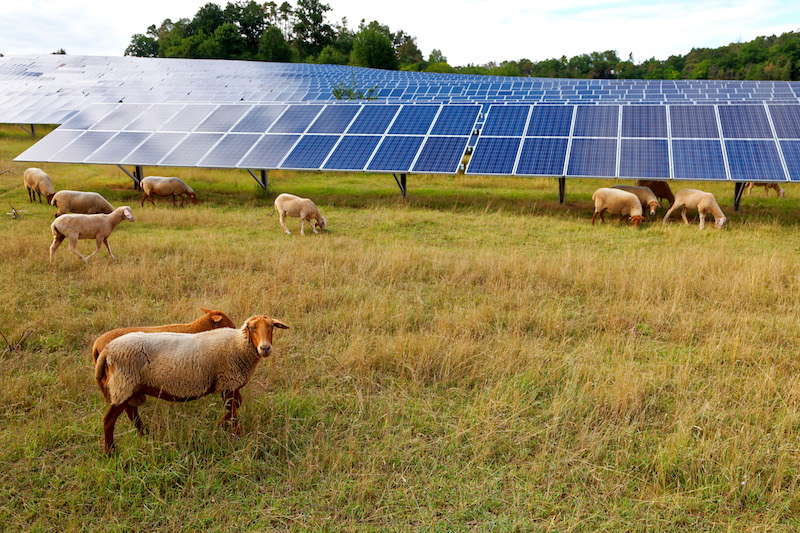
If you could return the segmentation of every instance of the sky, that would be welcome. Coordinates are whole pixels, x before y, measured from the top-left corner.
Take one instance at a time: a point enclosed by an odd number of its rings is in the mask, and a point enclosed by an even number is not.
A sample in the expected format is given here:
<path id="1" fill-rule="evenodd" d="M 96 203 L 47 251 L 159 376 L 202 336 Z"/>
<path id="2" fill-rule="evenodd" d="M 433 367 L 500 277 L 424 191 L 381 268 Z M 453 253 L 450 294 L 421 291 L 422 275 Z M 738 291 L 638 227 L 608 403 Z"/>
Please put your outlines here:
<path id="1" fill-rule="evenodd" d="M 332 24 L 346 17 L 349 28 L 356 28 L 361 20 L 375 20 L 395 31 L 401 30 L 414 37 L 426 60 L 432 49 L 439 49 L 452 67 L 527 58 L 533 62 L 612 49 L 624 60 L 632 54 L 636 64 L 652 57 L 663 60 L 672 55 L 685 55 L 694 47 L 718 47 L 759 37 L 800 30 L 800 3 L 795 0 L 559 0 L 546 2 L 533 0 L 402 0 L 398 2 L 365 2 L 361 0 L 330 0 L 327 21 Z M 6 56 L 47 54 L 63 49 L 70 55 L 122 56 L 133 35 L 146 32 L 148 25 L 159 25 L 165 19 L 191 18 L 208 0 L 136 0 L 132 2 L 111 2 L 107 0 L 0 0 L 0 52 Z M 224 7 L 229 0 L 217 0 L 217 4 Z"/>

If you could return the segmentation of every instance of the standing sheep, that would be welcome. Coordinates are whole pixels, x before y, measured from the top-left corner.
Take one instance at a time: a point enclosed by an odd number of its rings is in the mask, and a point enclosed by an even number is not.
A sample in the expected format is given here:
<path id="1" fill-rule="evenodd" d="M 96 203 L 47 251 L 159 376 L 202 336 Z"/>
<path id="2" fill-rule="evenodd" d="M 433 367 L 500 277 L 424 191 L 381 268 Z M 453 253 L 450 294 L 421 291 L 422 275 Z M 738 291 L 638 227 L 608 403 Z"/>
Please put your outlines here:
<path id="1" fill-rule="evenodd" d="M 48 205 L 53 197 L 55 191 L 51 177 L 40 168 L 31 167 L 24 172 L 23 181 L 29 195 L 30 202 L 33 203 L 38 193 L 39 203 L 42 203 L 41 198 L 44 194 Z"/>
<path id="2" fill-rule="evenodd" d="M 113 448 L 113 431 L 118 417 L 124 410 L 141 435 L 145 431 L 137 408 L 144 403 L 147 395 L 171 401 L 185 401 L 199 398 L 211 393 L 220 393 L 227 410 L 218 423 L 232 422 L 235 435 L 242 433 L 236 412 L 242 401 L 240 390 L 250 380 L 260 359 L 271 354 L 273 328 L 289 329 L 286 325 L 267 316 L 254 316 L 247 319 L 240 329 L 223 328 L 194 334 L 165 332 L 153 333 L 134 332 L 122 336 L 110 342 L 100 354 L 95 367 L 95 378 L 106 401 L 110 406 L 103 420 L 105 452 L 109 453 Z"/>
<path id="3" fill-rule="evenodd" d="M 769 189 L 774 189 L 778 197 L 780 198 L 784 197 L 785 192 L 783 188 L 777 183 L 772 182 L 770 183 L 762 183 L 748 182 L 745 186 L 749 195 L 751 195 L 752 190 L 754 186 L 761 186 L 765 188 L 765 194 L 769 195 Z"/>
<path id="4" fill-rule="evenodd" d="M 644 220 L 641 202 L 637 196 L 629 192 L 612 188 L 601 188 L 596 190 L 592 197 L 595 206 L 595 210 L 592 219 L 593 226 L 598 213 L 602 222 L 604 223 L 603 212 L 607 210 L 611 214 L 620 214 L 625 220 L 627 226 L 630 219 L 634 221 L 634 225 L 637 229 L 641 221 Z"/>
<path id="5" fill-rule="evenodd" d="M 321 230 L 325 230 L 326 226 L 326 221 L 317 207 L 311 199 L 303 198 L 287 193 L 282 193 L 274 200 L 274 208 L 270 215 L 277 209 L 280 216 L 280 223 L 282 228 L 287 235 L 291 234 L 285 223 L 286 216 L 295 217 L 299 217 L 301 221 L 301 235 L 304 235 L 304 223 L 307 221 L 316 235 L 318 226 Z M 311 220 L 315 220 L 315 224 L 311 224 Z"/>
<path id="6" fill-rule="evenodd" d="M 639 199 L 643 208 L 649 208 L 649 215 L 655 215 L 657 209 L 660 205 L 658 198 L 655 195 L 649 187 L 640 186 L 614 185 L 612 188 L 630 192 L 636 195 Z"/>
<path id="7" fill-rule="evenodd" d="M 662 222 L 666 223 L 672 212 L 682 207 L 681 215 L 685 224 L 689 224 L 686 215 L 688 209 L 698 209 L 700 221 L 699 227 L 704 229 L 704 222 L 706 213 L 711 213 L 715 217 L 715 228 L 721 228 L 727 220 L 714 197 L 712 193 L 688 188 L 677 192 L 673 206 L 667 212 Z"/>
<path id="8" fill-rule="evenodd" d="M 187 184 L 177 177 L 169 177 L 149 176 L 141 180 L 141 186 L 144 194 L 141 203 L 142 208 L 146 198 L 155 206 L 152 196 L 166 197 L 171 196 L 173 201 L 173 205 L 177 207 L 176 196 L 181 196 L 181 208 L 184 204 L 187 196 L 194 205 L 198 203 L 195 192 Z"/>
<path id="9" fill-rule="evenodd" d="M 51 225 L 51 231 L 55 237 L 50 247 L 50 264 L 53 264 L 54 254 L 65 238 L 69 238 L 69 247 L 71 251 L 85 262 L 100 251 L 101 243 L 105 245 L 112 259 L 116 259 L 110 250 L 107 238 L 117 225 L 123 220 L 136 221 L 134 216 L 129 206 L 121 206 L 109 214 L 67 214 L 57 218 Z M 78 239 L 96 239 L 97 250 L 85 258 L 77 249 L 77 243 Z"/>
<path id="10" fill-rule="evenodd" d="M 49 203 L 58 208 L 55 217 L 68 213 L 91 214 L 97 214 L 99 213 L 108 214 L 114 211 L 114 207 L 103 197 L 99 193 L 67 190 L 63 190 L 56 192 Z"/>
<path id="11" fill-rule="evenodd" d="M 659 200 L 667 199 L 670 208 L 674 202 L 674 196 L 668 183 L 662 180 L 635 180 L 635 186 L 644 186 L 650 188 Z"/>

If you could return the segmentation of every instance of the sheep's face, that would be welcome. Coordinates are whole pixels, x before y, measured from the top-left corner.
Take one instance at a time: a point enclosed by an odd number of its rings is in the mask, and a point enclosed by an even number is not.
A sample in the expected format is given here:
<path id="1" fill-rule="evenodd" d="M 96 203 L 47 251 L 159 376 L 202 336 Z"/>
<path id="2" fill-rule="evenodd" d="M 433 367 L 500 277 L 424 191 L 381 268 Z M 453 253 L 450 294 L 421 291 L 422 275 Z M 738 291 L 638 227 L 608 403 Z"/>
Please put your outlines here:
<path id="1" fill-rule="evenodd" d="M 659 203 L 655 201 L 651 201 L 648 206 L 650 210 L 649 213 L 651 215 L 655 215 L 656 213 L 657 208 L 659 207 Z"/>
<path id="2" fill-rule="evenodd" d="M 243 327 L 247 332 L 250 340 L 261 357 L 265 357 L 269 356 L 272 350 L 272 336 L 273 328 L 277 327 L 283 329 L 288 329 L 288 326 L 278 321 L 266 316 L 255 316 L 248 319 Z"/>

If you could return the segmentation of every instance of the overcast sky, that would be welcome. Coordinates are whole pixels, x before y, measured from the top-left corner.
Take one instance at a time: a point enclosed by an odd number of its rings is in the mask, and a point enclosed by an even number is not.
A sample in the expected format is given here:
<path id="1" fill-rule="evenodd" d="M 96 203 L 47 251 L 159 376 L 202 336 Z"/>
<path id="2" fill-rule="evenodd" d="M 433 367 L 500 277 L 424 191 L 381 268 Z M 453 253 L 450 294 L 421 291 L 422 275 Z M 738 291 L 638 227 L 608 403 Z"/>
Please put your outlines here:
<path id="1" fill-rule="evenodd" d="M 328 21 L 334 23 L 346 17 L 350 28 L 355 28 L 361 19 L 373 20 L 416 37 L 418 46 L 427 59 L 432 49 L 440 49 L 452 67 L 526 58 L 534 61 L 615 49 L 622 59 L 632 53 L 636 63 L 649 58 L 665 59 L 670 55 L 684 55 L 694 47 L 718 47 L 734 42 L 751 40 L 757 36 L 779 34 L 800 29 L 800 2 L 788 0 L 641 0 L 566 0 L 548 1 L 478 0 L 403 0 L 396 2 L 365 2 L 361 0 L 331 0 Z M 122 56 L 133 35 L 145 32 L 150 24 L 158 25 L 165 19 L 191 18 L 207 0 L 135 0 L 129 3 L 104 0 L 1 0 L 0 35 L 0 53 L 7 55 L 46 54 L 62 49 L 71 55 L 99 55 Z M 215 2 L 224 7 L 228 0 Z"/>

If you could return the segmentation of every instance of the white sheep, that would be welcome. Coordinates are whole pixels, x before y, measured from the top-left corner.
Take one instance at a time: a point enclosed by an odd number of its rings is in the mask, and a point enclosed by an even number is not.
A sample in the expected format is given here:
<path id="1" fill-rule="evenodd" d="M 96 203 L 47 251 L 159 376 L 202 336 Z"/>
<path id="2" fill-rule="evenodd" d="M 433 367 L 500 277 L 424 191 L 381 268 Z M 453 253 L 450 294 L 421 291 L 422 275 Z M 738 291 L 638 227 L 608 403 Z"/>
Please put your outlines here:
<path id="1" fill-rule="evenodd" d="M 33 203 L 38 193 L 39 203 L 42 203 L 41 200 L 42 195 L 45 195 L 48 204 L 55 193 L 55 191 L 51 177 L 40 168 L 30 167 L 24 172 L 23 181 L 29 195 L 30 202 Z"/>
<path id="2" fill-rule="evenodd" d="M 681 213 L 684 223 L 688 225 L 688 221 L 686 215 L 688 209 L 698 209 L 700 222 L 699 227 L 704 229 L 705 214 L 710 213 L 714 215 L 716 228 L 721 228 L 727 220 L 712 193 L 689 188 L 680 190 L 676 193 L 673 205 L 667 212 L 664 217 L 662 222 L 666 223 L 671 213 L 681 207 L 683 208 Z"/>
<path id="3" fill-rule="evenodd" d="M 749 195 L 751 195 L 754 186 L 761 186 L 765 188 L 765 194 L 769 195 L 769 189 L 774 189 L 778 197 L 780 198 L 784 197 L 785 192 L 783 188 L 777 183 L 772 182 L 770 183 L 760 183 L 748 182 L 745 186 Z"/>
<path id="4" fill-rule="evenodd" d="M 69 247 L 72 252 L 85 262 L 100 251 L 101 243 L 105 245 L 112 259 L 117 259 L 111 252 L 107 239 L 116 226 L 123 220 L 136 221 L 129 206 L 121 206 L 109 214 L 67 214 L 59 217 L 50 225 L 54 238 L 50 248 L 50 263 L 53 264 L 54 254 L 65 238 L 69 239 Z M 77 249 L 77 243 L 78 239 L 96 239 L 97 248 L 95 252 L 85 258 Z"/>
<path id="5" fill-rule="evenodd" d="M 141 186 L 144 194 L 141 203 L 142 208 L 146 198 L 155 206 L 152 196 L 166 197 L 171 196 L 173 201 L 173 205 L 177 207 L 176 196 L 181 196 L 181 206 L 183 206 L 187 196 L 193 203 L 198 204 L 195 192 L 187 184 L 177 177 L 148 176 L 141 180 Z"/>
<path id="6" fill-rule="evenodd" d="M 649 187 L 641 186 L 615 185 L 612 188 L 626 191 L 635 194 L 639 199 L 643 208 L 649 208 L 649 215 L 655 215 L 657 208 L 661 206 L 659 200 Z"/>
<path id="7" fill-rule="evenodd" d="M 291 234 L 285 223 L 286 216 L 299 217 L 301 221 L 301 235 L 304 235 L 304 223 L 307 221 L 316 235 L 318 233 L 316 227 L 318 227 L 323 231 L 326 227 L 326 221 L 317 207 L 312 200 L 286 193 L 282 193 L 274 200 L 274 208 L 270 215 L 277 209 L 280 216 L 280 223 L 282 228 L 286 234 Z M 315 224 L 312 224 L 311 220 L 315 220 Z"/>
<path id="8" fill-rule="evenodd" d="M 604 223 L 603 212 L 607 211 L 611 214 L 620 214 L 625 220 L 628 226 L 629 220 L 633 220 L 635 228 L 638 228 L 641 221 L 644 220 L 641 202 L 637 196 L 630 192 L 618 189 L 610 188 L 600 188 L 594 192 L 592 197 L 595 206 L 595 210 L 592 219 L 592 226 L 598 213 L 602 222 Z"/>
<path id="9" fill-rule="evenodd" d="M 95 214 L 99 213 L 108 214 L 114 211 L 114 207 L 104 198 L 99 193 L 67 190 L 63 190 L 56 192 L 49 203 L 58 208 L 55 217 L 68 213 L 91 214 Z"/>
<path id="10" fill-rule="evenodd" d="M 113 433 L 117 417 L 125 411 L 139 432 L 143 434 L 144 428 L 138 413 L 138 407 L 144 403 L 147 395 L 171 401 L 184 401 L 201 397 L 211 393 L 221 393 L 227 411 L 218 423 L 232 422 L 234 434 L 242 433 L 236 414 L 242 400 L 239 390 L 250 380 L 260 359 L 271 354 L 273 328 L 289 329 L 286 325 L 267 316 L 249 317 L 239 329 L 222 328 L 194 334 L 161 332 L 155 333 L 128 333 L 111 341 L 101 352 L 95 365 L 95 378 L 105 399 L 110 406 L 103 420 L 105 452 L 113 450 Z"/>

